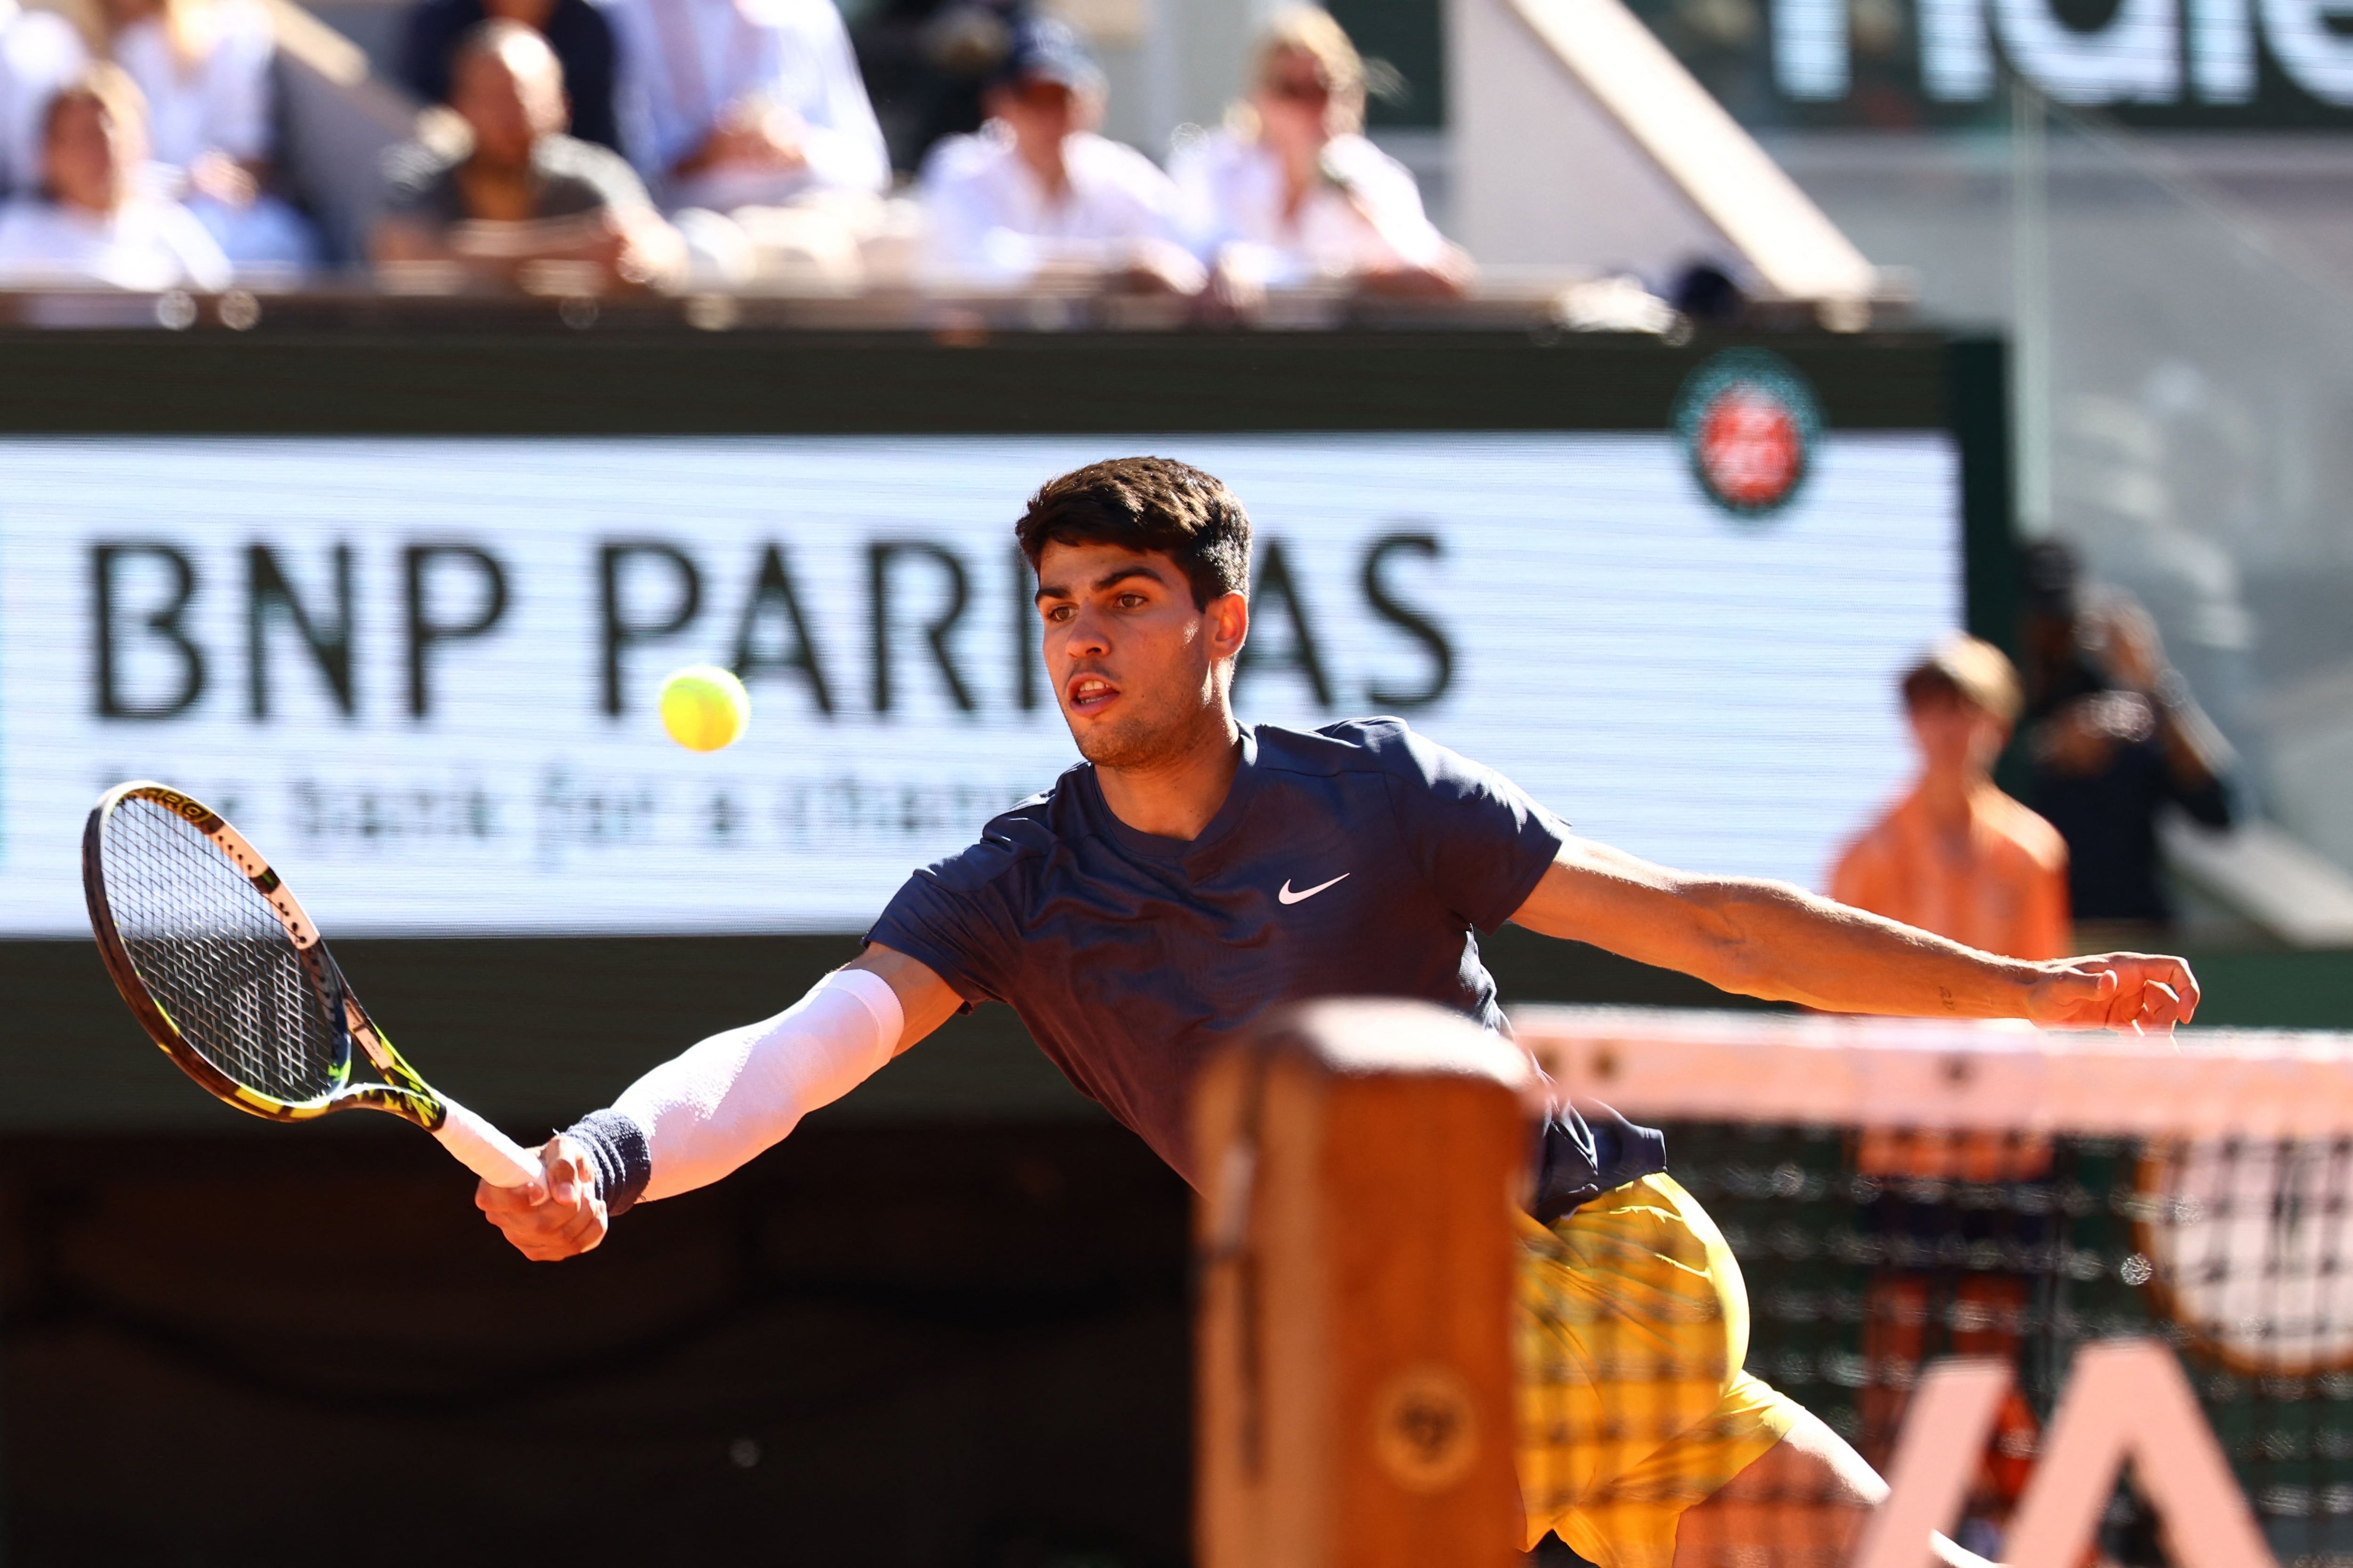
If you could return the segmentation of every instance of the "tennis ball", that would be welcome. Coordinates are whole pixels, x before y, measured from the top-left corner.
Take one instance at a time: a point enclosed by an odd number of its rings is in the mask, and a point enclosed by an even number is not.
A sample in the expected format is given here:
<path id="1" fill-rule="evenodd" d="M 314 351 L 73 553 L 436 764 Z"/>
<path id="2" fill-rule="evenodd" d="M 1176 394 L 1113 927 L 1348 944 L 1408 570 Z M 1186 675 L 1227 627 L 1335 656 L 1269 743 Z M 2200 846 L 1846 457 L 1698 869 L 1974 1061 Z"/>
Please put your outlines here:
<path id="1" fill-rule="evenodd" d="M 722 749 L 741 739 L 749 723 L 750 696 L 738 678 L 731 671 L 712 666 L 691 666 L 674 672 L 663 682 L 659 707 L 664 728 L 676 742 L 691 751 L 707 752 Z"/>

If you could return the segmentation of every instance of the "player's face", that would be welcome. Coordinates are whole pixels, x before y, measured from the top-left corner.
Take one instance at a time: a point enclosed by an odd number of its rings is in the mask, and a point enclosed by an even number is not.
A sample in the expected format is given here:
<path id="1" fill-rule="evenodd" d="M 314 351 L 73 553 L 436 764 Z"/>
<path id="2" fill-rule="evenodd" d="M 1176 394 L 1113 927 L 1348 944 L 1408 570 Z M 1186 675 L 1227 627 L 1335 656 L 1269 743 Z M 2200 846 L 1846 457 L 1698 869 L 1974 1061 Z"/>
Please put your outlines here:
<path id="1" fill-rule="evenodd" d="M 1247 629 L 1247 604 L 1240 594 L 1225 595 L 1198 608 L 1184 574 L 1166 552 L 1140 552 L 1115 545 L 1049 543 L 1040 556 L 1038 598 L 1047 672 L 1080 752 L 1097 766 L 1134 768 L 1184 752 L 1211 726 L 1224 730 L 1225 665 L 1238 653 Z"/>

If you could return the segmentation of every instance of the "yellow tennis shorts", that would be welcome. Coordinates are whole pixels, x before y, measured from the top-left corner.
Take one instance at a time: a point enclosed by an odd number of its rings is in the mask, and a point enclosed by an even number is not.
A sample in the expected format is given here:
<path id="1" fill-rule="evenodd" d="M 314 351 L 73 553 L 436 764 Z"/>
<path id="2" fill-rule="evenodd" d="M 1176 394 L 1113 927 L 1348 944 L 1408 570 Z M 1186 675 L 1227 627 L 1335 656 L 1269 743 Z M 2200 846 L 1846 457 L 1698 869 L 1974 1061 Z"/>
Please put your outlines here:
<path id="1" fill-rule="evenodd" d="M 1669 1568 L 1680 1516 L 1777 1445 L 1802 1415 L 1801 1407 L 1743 1370 L 1749 1332 L 1747 1298 L 1738 1265 L 1714 1222 L 1679 1184 L 1664 1174 L 1649 1176 L 1596 1199 L 1548 1226 L 1519 1215 L 1524 1251 L 1515 1314 L 1520 1440 L 1518 1465 L 1531 1548 L 1550 1530 L 1599 1568 Z"/>

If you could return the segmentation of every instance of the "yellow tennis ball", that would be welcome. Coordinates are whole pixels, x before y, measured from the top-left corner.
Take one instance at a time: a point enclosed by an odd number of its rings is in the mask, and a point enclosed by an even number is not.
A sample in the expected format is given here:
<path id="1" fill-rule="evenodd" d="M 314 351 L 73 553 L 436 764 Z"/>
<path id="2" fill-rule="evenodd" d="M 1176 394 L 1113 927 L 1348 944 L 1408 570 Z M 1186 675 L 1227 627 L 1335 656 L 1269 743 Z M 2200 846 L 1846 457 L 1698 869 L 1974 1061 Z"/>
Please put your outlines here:
<path id="1" fill-rule="evenodd" d="M 710 666 L 695 666 L 677 670 L 664 681 L 659 709 L 665 730 L 677 743 L 694 752 L 713 752 L 730 745 L 742 738 L 750 720 L 750 697 L 739 679 L 728 669 Z"/>

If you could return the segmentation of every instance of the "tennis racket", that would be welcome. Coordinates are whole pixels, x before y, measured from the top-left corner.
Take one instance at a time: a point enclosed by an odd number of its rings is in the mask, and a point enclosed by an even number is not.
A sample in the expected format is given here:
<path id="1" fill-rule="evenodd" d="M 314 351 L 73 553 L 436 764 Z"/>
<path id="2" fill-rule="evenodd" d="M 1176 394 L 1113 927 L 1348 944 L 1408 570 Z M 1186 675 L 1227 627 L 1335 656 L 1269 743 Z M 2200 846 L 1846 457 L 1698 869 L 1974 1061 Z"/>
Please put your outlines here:
<path id="1" fill-rule="evenodd" d="M 301 1121 L 358 1107 L 392 1113 L 432 1133 L 460 1163 L 494 1185 L 517 1188 L 540 1177 L 542 1163 L 486 1121 L 432 1089 L 393 1049 L 347 985 L 315 927 L 277 874 L 221 816 L 185 794 L 151 782 L 132 782 L 110 790 L 89 816 L 82 847 L 83 882 L 93 930 L 109 973 L 132 1011 L 157 1045 L 201 1087 L 237 1110 L 280 1121 Z M 375 1078 L 354 1082 L 354 1044 Z"/>

